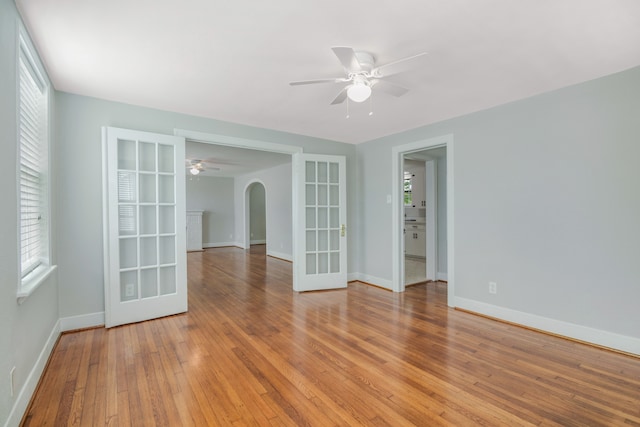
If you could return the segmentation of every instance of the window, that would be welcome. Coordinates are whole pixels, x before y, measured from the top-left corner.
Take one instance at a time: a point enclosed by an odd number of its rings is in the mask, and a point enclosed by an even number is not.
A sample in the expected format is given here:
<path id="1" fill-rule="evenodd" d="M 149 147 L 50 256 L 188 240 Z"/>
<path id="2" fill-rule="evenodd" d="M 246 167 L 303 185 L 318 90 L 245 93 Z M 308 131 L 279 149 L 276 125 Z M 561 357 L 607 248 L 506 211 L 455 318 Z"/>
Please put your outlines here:
<path id="1" fill-rule="evenodd" d="M 413 175 L 409 172 L 404 172 L 404 179 L 403 183 L 404 193 L 404 205 L 407 206 L 412 206 L 412 179 Z"/>
<path id="2" fill-rule="evenodd" d="M 19 33 L 17 103 L 18 129 L 17 133 L 18 145 L 18 155 L 19 239 L 21 280 L 17 297 L 26 297 L 48 276 L 53 269 L 50 264 L 49 255 L 49 237 L 50 233 L 49 210 L 48 161 L 49 136 L 48 127 L 48 101 L 49 87 L 34 57 L 33 50 L 27 42 L 26 33 L 21 29 Z"/>

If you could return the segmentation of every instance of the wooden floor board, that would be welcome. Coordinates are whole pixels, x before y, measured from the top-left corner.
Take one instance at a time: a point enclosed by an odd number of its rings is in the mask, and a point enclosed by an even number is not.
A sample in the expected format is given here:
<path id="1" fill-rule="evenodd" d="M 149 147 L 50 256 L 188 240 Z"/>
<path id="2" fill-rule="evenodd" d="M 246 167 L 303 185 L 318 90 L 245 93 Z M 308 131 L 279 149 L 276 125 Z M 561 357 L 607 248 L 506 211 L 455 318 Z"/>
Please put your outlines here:
<path id="1" fill-rule="evenodd" d="M 318 426 L 333 425 L 408 426 L 484 425 L 489 426 L 640 426 L 640 359 L 619 354 L 447 308 L 447 285 L 439 281 L 413 286 L 400 294 L 353 282 L 347 289 L 312 293 L 293 293 L 291 263 L 265 256 L 263 245 L 245 251 L 235 248 L 219 248 L 188 254 L 189 313 L 108 329 L 97 328 L 62 335 L 58 342 L 22 425 L 28 426 L 58 425 L 161 426 Z"/>

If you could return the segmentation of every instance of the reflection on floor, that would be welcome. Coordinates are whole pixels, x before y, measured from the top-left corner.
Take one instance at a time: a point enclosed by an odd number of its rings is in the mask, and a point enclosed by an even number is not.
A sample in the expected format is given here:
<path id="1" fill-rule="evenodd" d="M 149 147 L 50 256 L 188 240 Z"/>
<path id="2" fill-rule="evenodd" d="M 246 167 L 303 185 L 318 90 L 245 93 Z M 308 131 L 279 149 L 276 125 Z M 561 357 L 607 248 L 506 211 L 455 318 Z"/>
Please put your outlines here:
<path id="1" fill-rule="evenodd" d="M 409 285 L 423 282 L 427 280 L 426 275 L 426 259 L 417 257 L 405 256 L 405 285 Z"/>

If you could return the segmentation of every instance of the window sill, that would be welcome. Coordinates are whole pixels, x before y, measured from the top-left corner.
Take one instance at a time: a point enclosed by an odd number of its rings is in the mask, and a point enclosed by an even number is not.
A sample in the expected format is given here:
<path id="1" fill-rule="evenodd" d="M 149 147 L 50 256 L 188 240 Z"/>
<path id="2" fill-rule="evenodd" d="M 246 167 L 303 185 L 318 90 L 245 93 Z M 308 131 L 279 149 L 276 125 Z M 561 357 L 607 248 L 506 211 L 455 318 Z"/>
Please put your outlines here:
<path id="1" fill-rule="evenodd" d="M 37 268 L 22 279 L 20 287 L 17 294 L 17 300 L 18 304 L 22 304 L 36 289 L 50 277 L 52 273 L 56 270 L 57 266 L 53 265 L 54 266 L 41 266 Z"/>

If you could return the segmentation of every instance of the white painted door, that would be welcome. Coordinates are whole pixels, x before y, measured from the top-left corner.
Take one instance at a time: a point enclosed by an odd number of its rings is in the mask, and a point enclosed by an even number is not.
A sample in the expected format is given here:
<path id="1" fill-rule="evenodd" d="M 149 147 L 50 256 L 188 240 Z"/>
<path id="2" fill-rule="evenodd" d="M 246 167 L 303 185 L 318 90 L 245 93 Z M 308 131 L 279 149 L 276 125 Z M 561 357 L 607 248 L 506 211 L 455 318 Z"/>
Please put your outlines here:
<path id="1" fill-rule="evenodd" d="M 343 288 L 347 286 L 346 190 L 346 162 L 344 156 L 337 156 L 306 154 L 301 154 L 294 156 L 296 172 L 298 218 L 294 256 L 294 291 L 304 291 Z"/>
<path id="2" fill-rule="evenodd" d="M 109 327 L 161 317 L 187 311 L 186 260 L 186 230 L 184 190 L 185 182 L 184 160 L 185 156 L 185 138 L 108 127 L 103 129 L 103 195 L 105 262 L 105 326 Z"/>

